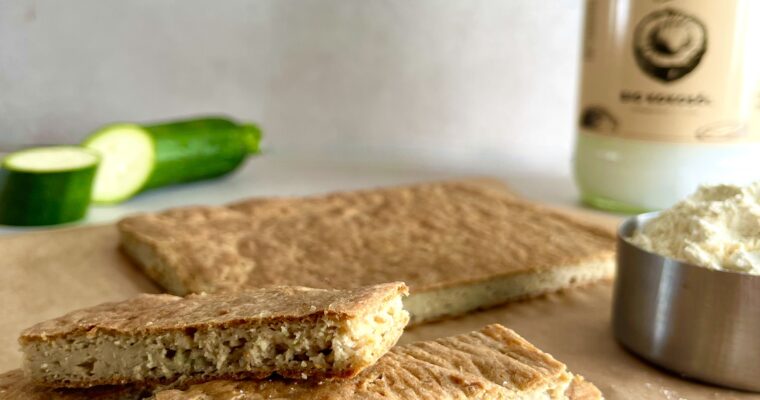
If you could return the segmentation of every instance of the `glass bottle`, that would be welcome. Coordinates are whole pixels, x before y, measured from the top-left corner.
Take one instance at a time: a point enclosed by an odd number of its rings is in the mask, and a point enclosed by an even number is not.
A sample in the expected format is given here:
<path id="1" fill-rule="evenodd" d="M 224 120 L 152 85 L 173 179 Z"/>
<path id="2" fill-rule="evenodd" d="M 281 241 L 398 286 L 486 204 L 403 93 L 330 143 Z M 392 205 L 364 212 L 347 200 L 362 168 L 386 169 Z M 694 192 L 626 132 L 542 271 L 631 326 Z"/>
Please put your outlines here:
<path id="1" fill-rule="evenodd" d="M 743 184 L 760 179 L 760 121 L 758 85 L 760 76 L 760 0 L 587 0 L 577 136 L 574 164 L 576 180 L 584 202 L 592 206 L 615 211 L 634 212 L 666 208 L 692 192 L 701 184 L 730 183 Z"/>

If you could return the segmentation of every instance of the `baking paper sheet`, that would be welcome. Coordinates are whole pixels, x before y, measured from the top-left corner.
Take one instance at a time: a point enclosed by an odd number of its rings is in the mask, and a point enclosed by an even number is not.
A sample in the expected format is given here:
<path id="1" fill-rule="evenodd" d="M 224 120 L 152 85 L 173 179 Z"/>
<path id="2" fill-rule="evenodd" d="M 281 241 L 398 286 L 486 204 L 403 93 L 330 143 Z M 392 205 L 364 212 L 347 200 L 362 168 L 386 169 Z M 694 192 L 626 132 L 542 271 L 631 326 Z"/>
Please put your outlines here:
<path id="1" fill-rule="evenodd" d="M 613 339 L 610 326 L 611 284 L 607 282 L 583 287 L 466 316 L 410 329 L 402 338 L 403 343 L 452 335 L 477 329 L 487 324 L 497 322 L 513 329 L 540 348 L 566 363 L 573 372 L 581 374 L 598 386 L 608 399 L 760 399 L 760 395 L 737 392 L 689 381 L 655 368 L 624 351 Z M 0 237 L 0 319 L 0 371 L 19 368 L 21 358 L 15 338 L 22 329 L 39 321 L 58 316 L 73 309 L 126 298 L 142 292 L 156 293 L 160 290 L 152 283 L 118 251 L 118 238 L 114 225 L 64 229 Z M 617 220 L 606 219 L 605 223 L 614 224 Z"/>

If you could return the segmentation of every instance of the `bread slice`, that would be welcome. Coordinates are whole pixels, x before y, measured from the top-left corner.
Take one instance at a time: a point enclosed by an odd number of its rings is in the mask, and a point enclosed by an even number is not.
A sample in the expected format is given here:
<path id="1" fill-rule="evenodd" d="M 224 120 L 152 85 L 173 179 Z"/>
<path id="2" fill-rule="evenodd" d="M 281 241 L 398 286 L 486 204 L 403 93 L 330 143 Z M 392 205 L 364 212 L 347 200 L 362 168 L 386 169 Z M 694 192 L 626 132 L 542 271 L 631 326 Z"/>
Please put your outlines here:
<path id="1" fill-rule="evenodd" d="M 105 304 L 73 312 L 62 317 L 41 323 L 25 330 L 20 337 L 27 375 L 37 383 L 58 387 L 84 387 L 132 383 L 153 384 L 181 381 L 188 382 L 222 378 L 264 378 L 274 373 L 296 379 L 335 377 L 350 377 L 372 364 L 395 344 L 408 321 L 408 313 L 402 309 L 401 297 L 407 291 L 403 283 L 391 283 L 349 290 L 326 290 L 297 287 L 279 287 L 210 295 L 193 295 L 183 298 L 170 295 L 144 295 L 122 302 Z"/>
<path id="2" fill-rule="evenodd" d="M 154 400 L 254 400 L 275 399 L 308 400 L 377 399 L 387 400 L 522 399 L 601 399 L 602 395 L 593 385 L 567 371 L 566 366 L 535 347 L 512 331 L 500 325 L 489 325 L 478 331 L 451 337 L 396 347 L 371 367 L 352 379 L 321 382 L 296 382 L 280 380 L 258 381 L 214 381 L 193 386 L 185 390 L 169 390 L 156 392 Z"/>
<path id="3" fill-rule="evenodd" d="M 126 218 L 118 223 L 123 248 L 150 277 L 174 294 L 284 285 L 295 285 L 323 288 L 348 288 L 390 281 L 404 281 L 410 288 L 410 296 L 403 301 L 414 323 L 433 320 L 610 277 L 613 270 L 614 234 L 608 230 L 577 220 L 559 212 L 539 206 L 510 194 L 503 185 L 474 180 L 434 183 L 333 194 L 315 197 L 254 199 L 222 207 L 189 207 Z"/>
<path id="4" fill-rule="evenodd" d="M 138 400 L 150 397 L 151 390 L 131 385 L 98 387 L 85 389 L 58 389 L 35 385 L 25 377 L 22 370 L 14 370 L 0 375 L 0 398 L 8 400 Z M 158 399 L 197 399 L 211 400 L 220 398 L 225 399 L 249 400 L 261 398 L 261 394 L 240 392 L 231 387 L 236 382 L 226 381 L 217 381 L 203 386 L 205 390 L 219 389 L 209 398 L 207 394 L 198 394 L 198 388 L 194 388 L 186 393 L 175 391 L 156 391 Z M 603 398 L 601 392 L 592 384 L 588 382 L 580 375 L 576 375 L 564 393 L 566 399 L 573 400 L 597 400 Z M 286 391 L 279 399 L 283 400 L 288 399 L 313 399 L 307 393 L 296 389 L 291 393 Z M 341 397 L 328 397 L 333 400 Z M 443 396 L 442 399 L 452 398 Z M 437 397 L 431 398 L 427 399 L 440 399 Z M 419 396 L 415 398 L 425 398 Z M 453 397 L 459 399 L 463 397 Z M 486 399 L 489 397 L 480 397 Z"/>
<path id="5" fill-rule="evenodd" d="M 573 376 L 564 365 L 536 348 L 512 331 L 499 325 L 490 325 L 478 331 L 437 340 L 395 347 L 375 364 L 353 378 L 323 382 L 276 379 L 261 381 L 239 381 L 221 380 L 193 385 L 185 390 L 155 390 L 154 400 L 243 400 L 276 399 L 306 400 L 375 399 L 391 400 L 504 399 L 552 399 L 593 400 L 602 399 L 602 394 L 596 387 L 578 375 Z M 35 386 L 17 369 L 0 376 L 0 398 L 11 400 L 107 400 L 116 399 L 133 400 L 145 395 L 132 386 L 61 390 Z"/>

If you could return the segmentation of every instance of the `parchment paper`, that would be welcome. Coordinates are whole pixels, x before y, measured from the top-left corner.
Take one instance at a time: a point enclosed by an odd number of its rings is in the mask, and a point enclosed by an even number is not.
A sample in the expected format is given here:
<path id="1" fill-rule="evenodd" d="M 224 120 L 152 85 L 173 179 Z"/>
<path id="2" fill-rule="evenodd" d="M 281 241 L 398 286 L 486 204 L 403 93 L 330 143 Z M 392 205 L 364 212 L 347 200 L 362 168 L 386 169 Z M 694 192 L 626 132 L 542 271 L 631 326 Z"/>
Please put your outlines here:
<path id="1" fill-rule="evenodd" d="M 685 380 L 651 366 L 624 351 L 613 339 L 610 328 L 611 288 L 610 283 L 602 283 L 473 314 L 463 317 L 410 329 L 402 338 L 402 342 L 435 338 L 475 330 L 489 323 L 498 322 L 515 330 L 537 346 L 569 365 L 572 371 L 583 375 L 598 386 L 608 399 L 760 399 L 760 395 L 732 391 Z M 73 309 L 126 298 L 141 292 L 157 293 L 160 289 L 153 284 L 117 250 L 117 233 L 112 225 L 67 229 L 0 237 L 0 344 L 0 371 L 19 368 L 20 360 L 16 338 L 20 330 L 39 321 L 58 316 Z M 619 219 L 594 218 L 598 221 L 614 225 Z"/>
<path id="2" fill-rule="evenodd" d="M 21 330 L 40 321 L 56 317 L 73 310 L 109 301 L 122 300 L 140 293 L 157 293 L 161 290 L 139 271 L 117 248 L 118 240 L 117 231 L 113 225 L 98 226 L 52 230 L 8 236 L 0 236 L 0 334 L 0 372 L 20 367 L 21 354 L 18 349 L 17 338 Z"/>

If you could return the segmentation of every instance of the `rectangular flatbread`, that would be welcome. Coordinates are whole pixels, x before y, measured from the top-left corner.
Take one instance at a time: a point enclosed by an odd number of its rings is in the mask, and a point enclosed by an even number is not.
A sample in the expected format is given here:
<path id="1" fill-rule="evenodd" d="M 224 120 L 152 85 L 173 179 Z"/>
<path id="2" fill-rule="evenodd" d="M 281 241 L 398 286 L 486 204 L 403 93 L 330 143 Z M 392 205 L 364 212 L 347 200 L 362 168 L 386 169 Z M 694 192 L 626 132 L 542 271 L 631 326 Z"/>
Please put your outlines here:
<path id="1" fill-rule="evenodd" d="M 534 399 L 598 400 L 603 398 L 601 392 L 593 385 L 578 375 L 573 375 L 564 364 L 538 349 L 514 332 L 500 325 L 493 324 L 471 333 L 395 347 L 376 363 L 353 378 L 316 382 L 279 379 L 235 381 L 221 380 L 192 385 L 184 390 L 173 389 L 155 390 L 152 400 L 259 400 L 270 399 L 293 400 L 341 400 L 345 399 L 370 400 L 452 400 L 477 399 L 481 400 Z M 120 398 L 127 400 L 137 399 L 146 393 L 129 392 L 129 387 L 118 387 L 72 390 L 59 390 L 40 388 L 30 384 L 18 370 L 0 376 L 0 397 L 10 400 L 74 400 L 87 399 L 102 400 Z M 113 397 L 117 393 L 124 397 Z"/>
<path id="2" fill-rule="evenodd" d="M 331 290 L 296 287 L 278 287 L 246 290 L 230 293 L 193 295 L 183 298 L 170 295 L 142 295 L 126 301 L 105 304 L 73 312 L 59 318 L 40 323 L 23 331 L 20 338 L 27 375 L 36 383 L 56 387 L 85 387 L 133 383 L 147 385 L 220 379 L 265 378 L 273 374 L 295 379 L 349 377 L 374 363 L 396 343 L 408 321 L 408 313 L 402 309 L 402 295 L 408 291 L 403 283 L 391 283 L 347 290 Z"/>
<path id="3" fill-rule="evenodd" d="M 614 234 L 610 231 L 527 201 L 509 193 L 503 185 L 479 180 L 432 183 L 294 198 L 259 198 L 219 207 L 189 207 L 125 218 L 118 225 L 123 249 L 153 279 L 170 292 L 178 295 L 278 285 L 294 285 L 322 288 L 347 288 L 393 281 L 404 281 L 410 288 L 410 296 L 403 301 L 414 323 L 434 320 L 611 277 L 614 265 Z"/>

